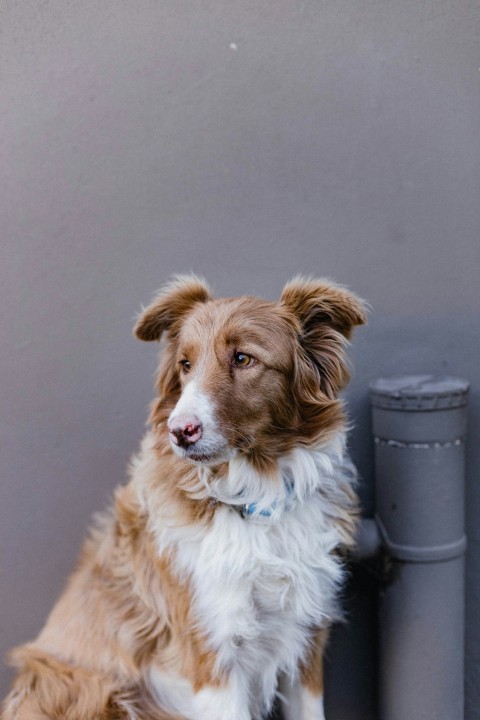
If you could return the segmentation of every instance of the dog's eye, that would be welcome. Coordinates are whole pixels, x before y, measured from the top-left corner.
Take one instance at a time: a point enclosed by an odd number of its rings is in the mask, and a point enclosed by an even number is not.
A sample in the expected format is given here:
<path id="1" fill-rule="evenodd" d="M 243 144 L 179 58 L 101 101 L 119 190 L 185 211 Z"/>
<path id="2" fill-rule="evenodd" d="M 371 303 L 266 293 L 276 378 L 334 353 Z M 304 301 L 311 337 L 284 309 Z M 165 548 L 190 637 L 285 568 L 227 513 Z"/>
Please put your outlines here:
<path id="1" fill-rule="evenodd" d="M 234 356 L 234 362 L 236 366 L 241 367 L 246 367 L 250 366 L 255 362 L 253 357 L 241 352 L 236 352 Z"/>
<path id="2" fill-rule="evenodd" d="M 179 364 L 181 365 L 183 372 L 187 373 L 191 369 L 191 365 L 190 361 L 186 359 L 182 359 Z"/>

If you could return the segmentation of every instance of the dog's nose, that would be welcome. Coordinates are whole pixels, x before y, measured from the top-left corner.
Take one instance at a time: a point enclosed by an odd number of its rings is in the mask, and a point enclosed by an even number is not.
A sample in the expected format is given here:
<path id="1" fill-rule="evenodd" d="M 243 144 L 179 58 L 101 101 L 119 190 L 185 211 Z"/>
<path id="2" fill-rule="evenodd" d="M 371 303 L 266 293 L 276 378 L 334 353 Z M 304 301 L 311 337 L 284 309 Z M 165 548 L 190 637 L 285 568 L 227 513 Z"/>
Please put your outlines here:
<path id="1" fill-rule="evenodd" d="M 189 416 L 183 415 L 182 415 L 171 418 L 168 422 L 168 426 L 171 439 L 177 446 L 184 447 L 196 443 L 202 436 L 203 427 L 199 418 L 194 415 Z"/>

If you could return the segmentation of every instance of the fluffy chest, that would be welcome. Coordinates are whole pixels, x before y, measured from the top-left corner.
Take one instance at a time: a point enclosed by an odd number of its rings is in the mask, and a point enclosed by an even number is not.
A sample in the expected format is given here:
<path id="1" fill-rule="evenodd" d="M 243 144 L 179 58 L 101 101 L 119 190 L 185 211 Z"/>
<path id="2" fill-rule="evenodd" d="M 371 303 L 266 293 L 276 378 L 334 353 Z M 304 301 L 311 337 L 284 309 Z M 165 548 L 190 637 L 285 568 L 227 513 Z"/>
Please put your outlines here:
<path id="1" fill-rule="evenodd" d="M 252 654 L 274 664 L 280 669 L 293 669 L 306 646 L 308 629 L 326 624 L 335 613 L 335 598 L 342 571 L 332 551 L 340 541 L 334 525 L 329 523 L 322 512 L 321 498 L 313 497 L 308 501 L 283 514 L 279 521 L 273 523 L 270 518 L 244 519 L 235 509 L 224 507 L 218 509 L 211 525 L 199 534 L 185 533 L 184 537 L 176 537 L 176 562 L 179 572 L 189 581 L 195 615 L 212 649 L 218 653 L 221 662 L 228 665 Z"/>

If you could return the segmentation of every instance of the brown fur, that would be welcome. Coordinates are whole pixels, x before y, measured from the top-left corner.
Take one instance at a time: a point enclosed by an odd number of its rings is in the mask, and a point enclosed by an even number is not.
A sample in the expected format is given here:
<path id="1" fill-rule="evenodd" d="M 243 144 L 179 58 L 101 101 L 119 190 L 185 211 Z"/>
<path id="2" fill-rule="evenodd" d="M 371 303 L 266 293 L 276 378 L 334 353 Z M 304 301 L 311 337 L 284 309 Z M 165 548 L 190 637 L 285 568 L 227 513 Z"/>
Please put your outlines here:
<path id="1" fill-rule="evenodd" d="M 365 311 L 362 303 L 350 293 L 327 282 L 299 280 L 286 284 L 279 304 L 248 297 L 229 300 L 212 301 L 205 285 L 202 302 L 197 283 L 195 295 L 190 291 L 185 294 L 191 304 L 187 313 L 185 298 L 178 300 L 178 283 L 174 287 L 174 294 L 162 293 L 160 302 L 169 307 L 168 315 L 157 299 L 153 304 L 162 319 L 156 325 L 159 340 L 162 330 L 168 332 L 168 343 L 157 377 L 158 397 L 153 407 L 150 420 L 154 426 L 162 426 L 177 400 L 182 384 L 182 377 L 178 372 L 178 360 L 187 355 L 194 365 L 199 356 L 208 357 L 209 363 L 203 373 L 203 388 L 221 399 L 216 409 L 223 428 L 230 431 L 230 442 L 240 449 L 261 469 L 267 469 L 277 457 L 299 444 L 308 445 L 327 441 L 342 425 L 345 419 L 338 393 L 348 382 L 349 374 L 344 355 L 346 341 L 354 326 L 365 322 Z M 258 371 L 236 373 L 234 380 L 226 359 L 234 347 L 249 351 L 261 361 Z M 137 337 L 144 338 L 144 323 L 141 317 L 136 328 Z M 150 326 L 152 309 L 144 313 Z M 261 382 L 262 395 L 255 391 Z"/>
<path id="2" fill-rule="evenodd" d="M 4 704 L 4 720 L 124 720 L 130 709 L 139 720 L 173 720 L 173 716 L 163 713 L 149 694 L 145 681 L 147 669 L 153 665 L 188 679 L 195 691 L 206 685 L 221 685 L 225 680 L 215 669 L 215 658 L 192 614 L 191 589 L 175 574 L 175 557 L 168 552 L 159 558 L 139 495 L 149 496 L 149 509 L 168 508 L 179 524 L 210 524 L 216 507 L 210 501 L 198 497 L 198 479 L 195 466 L 171 453 L 166 421 L 179 396 L 185 378 L 178 361 L 187 356 L 193 367 L 202 358 L 202 386 L 217 399 L 216 413 L 230 444 L 268 475 L 278 457 L 296 445 L 314 445 L 327 440 L 345 421 L 338 393 L 349 379 L 343 351 L 353 326 L 366 321 L 362 303 L 345 290 L 326 282 L 294 280 L 285 287 L 279 304 L 248 297 L 214 301 L 207 286 L 196 278 L 179 278 L 162 292 L 139 318 L 134 333 L 143 340 L 158 340 L 166 332 L 167 340 L 157 376 L 157 397 L 149 416 L 156 435 L 156 450 L 148 464 L 139 472 L 140 481 L 117 489 L 113 512 L 101 518 L 84 547 L 77 568 L 36 641 L 13 651 L 10 658 L 19 671 L 13 690 Z M 321 690 L 321 650 L 325 641 L 323 632 L 310 660 L 302 669 L 303 680 L 314 692 Z M 231 363 L 232 352 L 249 352 L 258 362 L 247 372 Z M 353 518 L 342 519 L 346 545 L 351 541 Z M 223 474 L 227 467 L 220 463 L 213 472 Z"/>
<path id="3" fill-rule="evenodd" d="M 326 627 L 314 632 L 310 653 L 300 667 L 300 676 L 302 685 L 307 688 L 314 696 L 323 695 L 324 690 L 323 677 L 323 662 L 324 652 L 328 639 L 329 631 Z"/>
<path id="4" fill-rule="evenodd" d="M 20 648 L 11 654 L 12 663 L 23 670 L 5 710 L 5 718 L 34 718 L 34 707 L 39 717 L 65 718 L 73 720 L 115 720 L 128 717 L 122 710 L 122 703 L 155 707 L 143 683 L 144 670 L 157 659 L 163 669 L 173 669 L 191 682 L 194 688 L 221 683 L 222 679 L 214 671 L 214 656 L 206 648 L 192 616 L 189 589 L 174 576 L 169 557 L 158 558 L 142 512 L 130 485 L 116 491 L 115 514 L 104 516 L 84 546 L 78 568 L 51 614 L 44 629 L 35 643 Z M 182 503 L 186 523 L 198 521 L 202 514 L 198 509 Z M 167 501 L 169 486 L 165 484 L 158 498 L 159 504 Z M 155 715 L 149 708 L 148 718 L 171 718 L 157 710 Z M 17 716 L 13 710 L 23 697 L 22 712 Z M 214 511 L 204 507 L 203 520 Z"/>

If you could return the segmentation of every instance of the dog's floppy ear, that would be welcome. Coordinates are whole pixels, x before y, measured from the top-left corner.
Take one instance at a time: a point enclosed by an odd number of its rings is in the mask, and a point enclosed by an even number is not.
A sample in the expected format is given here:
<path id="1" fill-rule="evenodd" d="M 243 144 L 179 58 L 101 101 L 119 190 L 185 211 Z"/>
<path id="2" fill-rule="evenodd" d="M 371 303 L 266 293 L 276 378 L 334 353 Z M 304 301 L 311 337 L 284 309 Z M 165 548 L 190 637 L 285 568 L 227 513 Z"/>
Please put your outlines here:
<path id="1" fill-rule="evenodd" d="M 177 274 L 172 281 L 156 295 L 152 302 L 140 315 L 134 328 L 134 333 L 136 337 L 144 341 L 158 341 L 164 331 L 171 330 L 180 319 L 193 308 L 196 303 L 204 303 L 212 298 L 209 288 L 205 281 L 193 275 L 185 276 Z"/>
<path id="2" fill-rule="evenodd" d="M 304 279 L 297 276 L 284 287 L 281 297 L 281 302 L 293 312 L 300 322 L 304 332 L 310 332 L 315 325 L 325 324 L 341 333 L 348 340 L 355 325 L 363 325 L 366 321 L 366 312 L 365 303 L 346 289 L 327 280 Z"/>
<path id="3" fill-rule="evenodd" d="M 298 396 L 305 399 L 306 408 L 313 401 L 311 410 L 314 414 L 319 391 L 327 398 L 333 401 L 349 379 L 349 370 L 345 355 L 345 346 L 355 326 L 366 323 L 366 310 L 363 302 L 347 290 L 327 280 L 304 279 L 297 277 L 286 285 L 281 296 L 281 304 L 295 319 L 298 329 L 299 351 L 296 358 L 295 381 Z"/>

